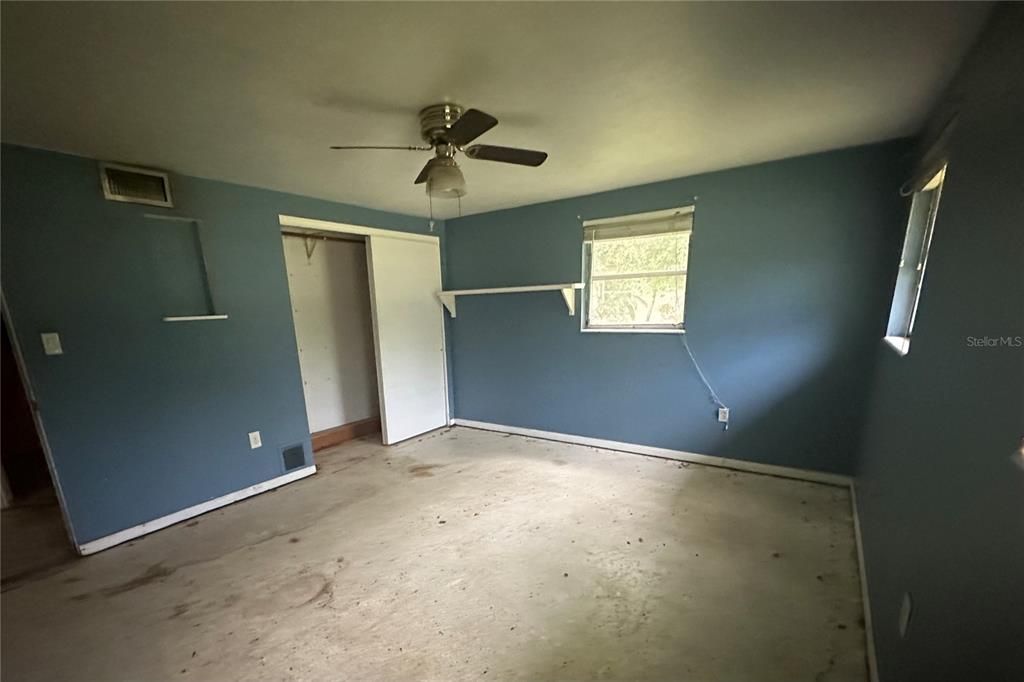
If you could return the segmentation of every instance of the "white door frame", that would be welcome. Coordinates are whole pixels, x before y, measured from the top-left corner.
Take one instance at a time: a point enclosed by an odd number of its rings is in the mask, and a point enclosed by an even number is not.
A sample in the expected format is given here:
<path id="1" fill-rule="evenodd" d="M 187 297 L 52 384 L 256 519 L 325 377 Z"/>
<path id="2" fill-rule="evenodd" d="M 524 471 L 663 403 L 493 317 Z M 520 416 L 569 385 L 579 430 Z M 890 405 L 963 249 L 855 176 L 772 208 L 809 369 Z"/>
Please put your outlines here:
<path id="1" fill-rule="evenodd" d="M 24 358 L 5 294 L 0 290 L 0 309 L 3 319 L 1 323 L 6 324 L 9 339 L 21 382 L 28 401 L 33 421 L 57 498 L 64 527 L 71 544 L 77 553 L 82 554 L 81 548 L 75 536 L 65 497 L 42 420 L 32 384 L 27 371 Z M 6 486 L 6 474 L 3 480 Z"/>
<path id="2" fill-rule="evenodd" d="M 409 233 L 393 230 L 315 219 L 306 218 L 279 213 L 279 223 L 282 228 L 297 228 L 301 230 L 341 233 L 366 237 L 374 236 L 392 239 L 403 239 L 437 244 L 440 252 L 440 241 L 438 236 Z M 439 303 L 438 314 L 442 316 L 442 335 L 445 350 L 442 355 L 445 410 L 445 424 L 451 424 L 450 402 L 447 359 L 448 347 L 443 318 L 443 308 Z M 378 386 L 380 390 L 381 384 L 379 349 L 375 347 Z M 383 392 L 379 390 L 378 400 L 382 419 L 385 413 L 383 402 Z M 371 299 L 371 310 L 375 318 L 374 303 Z M 372 291 L 373 283 L 371 278 L 370 286 Z"/>
<path id="3" fill-rule="evenodd" d="M 343 223 L 279 214 L 279 222 L 282 227 L 289 227 L 302 229 L 344 233 L 363 236 L 375 236 L 398 239 L 404 239 L 439 243 L 439 237 L 435 235 L 426 235 Z"/>

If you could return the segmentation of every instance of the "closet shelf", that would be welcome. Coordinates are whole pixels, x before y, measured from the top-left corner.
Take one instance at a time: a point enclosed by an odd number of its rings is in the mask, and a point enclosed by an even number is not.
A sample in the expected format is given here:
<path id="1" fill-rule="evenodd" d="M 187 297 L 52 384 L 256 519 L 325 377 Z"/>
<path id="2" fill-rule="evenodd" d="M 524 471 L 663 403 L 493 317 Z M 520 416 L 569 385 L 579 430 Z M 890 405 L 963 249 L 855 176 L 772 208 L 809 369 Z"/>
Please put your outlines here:
<path id="1" fill-rule="evenodd" d="M 437 293 L 438 298 L 448 311 L 452 318 L 456 318 L 456 300 L 457 296 L 536 292 L 541 291 L 560 291 L 571 317 L 575 314 L 575 290 L 584 289 L 584 283 L 580 282 L 557 284 L 519 286 L 441 291 Z"/>

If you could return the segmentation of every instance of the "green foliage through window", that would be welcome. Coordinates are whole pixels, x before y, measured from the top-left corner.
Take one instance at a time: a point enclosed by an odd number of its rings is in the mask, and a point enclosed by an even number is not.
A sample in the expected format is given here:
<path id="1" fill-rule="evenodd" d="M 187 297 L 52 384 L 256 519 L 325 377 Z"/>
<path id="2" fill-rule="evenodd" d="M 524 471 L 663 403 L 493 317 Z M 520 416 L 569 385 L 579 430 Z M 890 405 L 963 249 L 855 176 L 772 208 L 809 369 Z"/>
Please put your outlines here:
<path id="1" fill-rule="evenodd" d="M 644 327 L 661 328 L 681 326 L 683 319 L 690 230 L 679 230 L 670 232 L 604 239 L 598 238 L 588 242 L 589 265 L 587 328 L 640 328 Z"/>

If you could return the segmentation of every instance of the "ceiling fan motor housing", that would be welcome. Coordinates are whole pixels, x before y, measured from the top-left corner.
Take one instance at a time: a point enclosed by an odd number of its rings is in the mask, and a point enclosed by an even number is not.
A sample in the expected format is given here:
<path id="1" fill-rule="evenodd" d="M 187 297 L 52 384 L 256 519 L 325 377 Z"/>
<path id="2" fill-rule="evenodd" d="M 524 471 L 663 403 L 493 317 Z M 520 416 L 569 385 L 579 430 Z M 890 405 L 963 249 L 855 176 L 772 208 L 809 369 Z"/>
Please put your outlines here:
<path id="1" fill-rule="evenodd" d="M 424 140 L 433 146 L 447 143 L 448 130 L 461 116 L 464 110 L 462 106 L 452 103 L 430 105 L 419 112 L 421 128 L 421 135 Z"/>

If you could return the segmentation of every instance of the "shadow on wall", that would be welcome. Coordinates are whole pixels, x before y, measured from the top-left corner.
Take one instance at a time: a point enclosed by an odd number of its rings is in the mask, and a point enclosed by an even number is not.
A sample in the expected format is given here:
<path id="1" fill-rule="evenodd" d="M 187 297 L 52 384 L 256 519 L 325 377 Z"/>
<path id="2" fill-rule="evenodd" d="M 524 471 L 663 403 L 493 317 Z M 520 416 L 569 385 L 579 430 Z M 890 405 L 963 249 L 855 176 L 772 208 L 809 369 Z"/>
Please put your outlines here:
<path id="1" fill-rule="evenodd" d="M 747 355 L 732 374 L 731 386 L 741 386 L 746 382 L 758 385 L 760 392 L 739 411 L 731 410 L 729 429 L 715 439 L 706 438 L 697 446 L 716 451 L 719 456 L 748 460 L 757 457 L 768 463 L 784 461 L 790 466 L 806 469 L 821 469 L 823 462 L 835 462 L 837 472 L 848 472 L 853 465 L 847 454 L 859 443 L 861 421 L 865 412 L 866 386 L 860 385 L 861 372 L 850 360 L 850 353 L 818 342 L 815 335 L 795 332 L 762 341 L 761 348 L 768 346 L 772 351 L 761 350 Z M 831 409 L 826 405 L 818 405 L 816 410 L 810 411 L 807 404 L 809 397 L 833 395 L 838 392 L 845 395 L 845 401 Z M 709 402 L 708 419 L 715 420 L 714 406 Z M 781 376 L 777 371 L 781 365 L 789 370 Z"/>
<path id="2" fill-rule="evenodd" d="M 847 338 L 830 323 L 806 312 L 794 315 L 782 325 L 767 326 L 753 337 L 741 324 L 732 330 L 717 328 L 717 343 L 707 349 L 691 337 L 690 345 L 717 394 L 730 409 L 730 427 L 719 434 L 716 405 L 708 393 L 705 408 L 694 417 L 713 425 L 714 432 L 702 427 L 693 442 L 694 451 L 738 459 L 755 460 L 809 469 L 822 468 L 823 461 L 833 463 L 835 471 L 846 472 L 853 466 L 847 455 L 858 438 L 868 387 L 857 364 L 850 359 L 861 357 L 880 341 L 874 338 L 870 344 Z M 827 400 L 837 394 L 845 398 L 831 410 Z M 699 378 L 691 364 L 686 370 L 695 378 Z M 690 336 L 700 339 L 701 335 L 691 332 Z M 823 402 L 814 404 L 819 395 Z"/>
<path id="3" fill-rule="evenodd" d="M 328 297 L 335 309 L 347 310 L 347 321 L 343 321 L 345 337 L 338 339 L 338 352 L 347 356 L 340 363 L 342 384 L 339 388 L 345 414 L 354 415 L 351 421 L 379 416 L 378 378 L 372 324 L 369 279 L 365 240 L 346 244 L 355 250 L 352 264 L 354 272 L 346 273 L 352 282 L 353 295 L 344 296 L 334 288 L 328 288 Z M 329 269 L 347 269 L 350 264 L 331 261 Z"/>

